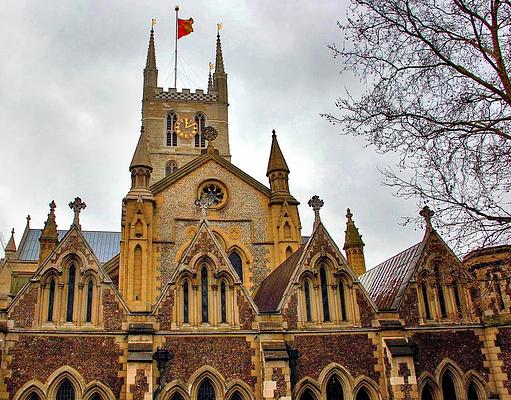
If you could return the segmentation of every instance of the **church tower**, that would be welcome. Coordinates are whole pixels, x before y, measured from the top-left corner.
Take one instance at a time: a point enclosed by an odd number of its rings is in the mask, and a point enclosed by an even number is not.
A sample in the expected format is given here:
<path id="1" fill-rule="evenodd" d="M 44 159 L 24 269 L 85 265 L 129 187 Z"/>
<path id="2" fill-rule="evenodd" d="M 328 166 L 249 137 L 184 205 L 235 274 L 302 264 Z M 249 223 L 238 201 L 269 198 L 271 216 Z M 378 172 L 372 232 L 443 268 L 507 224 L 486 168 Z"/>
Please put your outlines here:
<path id="1" fill-rule="evenodd" d="M 164 89 L 158 86 L 158 73 L 156 62 L 154 29 L 151 29 L 144 78 L 142 109 L 143 125 L 146 133 L 148 154 L 153 168 L 150 185 L 171 174 L 201 154 L 208 147 L 202 130 L 207 126 L 213 126 L 218 133 L 215 143 L 215 147 L 223 157 L 230 161 L 230 154 L 228 134 L 228 109 L 227 76 L 224 67 L 220 35 L 216 36 L 216 61 L 213 76 L 209 76 L 207 92 L 199 88 L 192 92 L 188 88 L 179 91 L 175 88 Z"/>

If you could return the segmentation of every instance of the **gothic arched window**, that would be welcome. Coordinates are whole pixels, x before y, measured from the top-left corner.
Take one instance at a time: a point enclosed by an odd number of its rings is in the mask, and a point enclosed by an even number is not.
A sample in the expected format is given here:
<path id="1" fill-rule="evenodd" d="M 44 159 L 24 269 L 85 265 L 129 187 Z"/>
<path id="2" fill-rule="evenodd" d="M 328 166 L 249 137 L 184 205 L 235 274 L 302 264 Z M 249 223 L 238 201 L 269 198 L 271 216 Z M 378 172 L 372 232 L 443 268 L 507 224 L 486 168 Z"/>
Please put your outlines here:
<path id="1" fill-rule="evenodd" d="M 75 392 L 73 387 L 69 381 L 68 379 L 64 379 L 64 380 L 59 387 L 57 392 L 56 399 L 57 400 L 75 400 Z"/>
<path id="2" fill-rule="evenodd" d="M 306 304 L 306 321 L 311 321 L 312 319 L 311 307 L 311 303 L 310 286 L 308 281 L 306 280 L 304 284 L 305 306 Z"/>
<path id="3" fill-rule="evenodd" d="M 289 222 L 286 221 L 284 225 L 284 238 L 289 239 L 287 238 L 291 238 L 291 227 L 289 223 Z"/>
<path id="4" fill-rule="evenodd" d="M 195 136 L 195 147 L 202 148 L 206 147 L 205 146 L 205 139 L 203 135 L 203 133 L 205 126 L 205 117 L 204 115 L 199 113 L 195 115 L 195 122 L 197 125 L 197 133 Z"/>
<path id="5" fill-rule="evenodd" d="M 434 267 L 434 271 L 435 275 L 436 283 L 438 294 L 438 298 L 440 307 L 441 315 L 442 318 L 447 318 L 447 312 L 445 298 L 442 282 L 439 266 L 437 263 Z"/>
<path id="6" fill-rule="evenodd" d="M 40 400 L 40 398 L 38 394 L 34 393 L 32 393 L 28 398 L 28 400 Z"/>
<path id="7" fill-rule="evenodd" d="M 370 400 L 370 397 L 367 391 L 363 386 L 357 393 L 356 398 L 356 400 Z"/>
<path id="8" fill-rule="evenodd" d="M 87 289 L 87 293 L 86 314 L 86 322 L 92 322 L 92 313 L 93 293 L 93 283 L 92 279 L 88 281 Z"/>
<path id="9" fill-rule="evenodd" d="M 189 323 L 189 285 L 187 281 L 186 280 L 183 284 L 183 323 Z"/>
<path id="10" fill-rule="evenodd" d="M 324 266 L 323 265 L 320 269 L 320 275 L 321 291 L 323 310 L 323 320 L 327 322 L 328 321 L 330 321 L 329 306 L 328 295 L 328 291 L 326 274 L 326 270 Z"/>
<path id="11" fill-rule="evenodd" d="M 101 396 L 101 394 L 100 396 L 97 392 L 96 395 L 95 393 L 91 399 L 92 400 L 103 400 Z"/>
<path id="12" fill-rule="evenodd" d="M 207 266 L 203 266 L 201 272 L 201 292 L 202 318 L 202 322 L 205 323 L 209 322 L 208 303 L 208 271 L 206 267 Z"/>
<path id="13" fill-rule="evenodd" d="M 172 400 L 183 400 L 183 397 L 178 393 L 177 393 L 173 395 L 171 399 Z"/>
<path id="14" fill-rule="evenodd" d="M 345 285 L 344 283 L 341 279 L 339 282 L 339 291 L 340 301 L 341 317 L 341 321 L 347 321 L 347 317 L 346 300 L 346 294 Z"/>
<path id="15" fill-rule="evenodd" d="M 226 297 L 226 286 L 225 281 L 222 281 L 220 287 L 221 307 L 221 323 L 226 323 L 227 321 L 227 316 Z"/>
<path id="16" fill-rule="evenodd" d="M 460 288 L 457 283 L 458 282 L 454 282 L 452 289 L 453 289 L 454 296 L 456 308 L 458 315 L 461 319 L 462 315 L 462 306 L 460 294 Z"/>
<path id="17" fill-rule="evenodd" d="M 286 250 L 286 259 L 290 257 L 293 253 L 293 252 L 290 246 L 288 246 Z"/>
<path id="18" fill-rule="evenodd" d="M 175 126 L 177 119 L 177 115 L 173 112 L 172 112 L 167 115 L 166 127 L 167 131 L 166 136 L 166 140 L 167 146 L 177 146 L 178 143 L 177 134 L 175 131 Z"/>
<path id="19" fill-rule="evenodd" d="M 329 380 L 327 386 L 327 400 L 343 400 L 344 396 L 343 389 L 341 384 L 336 376 L 332 376 Z"/>
<path id="20" fill-rule="evenodd" d="M 215 400 L 215 392 L 212 384 L 210 380 L 206 378 L 203 381 L 199 387 L 198 392 L 198 400 Z"/>
<path id="21" fill-rule="evenodd" d="M 165 176 L 167 176 L 171 174 L 177 170 L 178 169 L 176 161 L 172 160 L 168 160 L 165 167 Z"/>
<path id="22" fill-rule="evenodd" d="M 442 388 L 443 400 L 455 400 L 457 399 L 456 394 L 455 385 L 453 380 L 451 374 L 447 372 L 443 375 L 442 382 Z"/>
<path id="23" fill-rule="evenodd" d="M 308 389 L 300 396 L 300 400 L 315 400 L 314 396 L 313 395 L 309 389 Z"/>
<path id="24" fill-rule="evenodd" d="M 242 260 L 238 253 L 237 253 L 234 249 L 229 256 L 229 259 L 240 279 L 243 283 L 243 267 Z"/>
<path id="25" fill-rule="evenodd" d="M 243 400 L 243 398 L 240 394 L 239 392 L 235 392 L 230 398 L 230 400 Z"/>
<path id="26" fill-rule="evenodd" d="M 48 315 L 47 320 L 49 321 L 53 321 L 53 316 L 55 297 L 55 280 L 51 279 L 49 286 L 48 303 Z"/>
<path id="27" fill-rule="evenodd" d="M 480 399 L 478 391 L 476 386 L 474 382 L 471 382 L 468 388 L 467 395 L 467 399 L 470 400 L 478 400 Z"/>
<path id="28" fill-rule="evenodd" d="M 75 281 L 76 269 L 74 265 L 75 264 L 71 264 L 69 271 L 67 297 L 67 303 L 66 322 L 73 322 L 74 295 L 75 287 Z"/>
<path id="29" fill-rule="evenodd" d="M 427 320 L 431 320 L 431 315 L 429 298 L 427 288 L 427 283 L 428 282 L 424 281 L 420 284 L 423 300 L 425 313 L 425 317 Z"/>
<path id="30" fill-rule="evenodd" d="M 422 393 L 420 399 L 423 400 L 434 400 L 433 393 L 432 395 L 432 390 L 429 384 L 426 384 L 422 390 Z"/>

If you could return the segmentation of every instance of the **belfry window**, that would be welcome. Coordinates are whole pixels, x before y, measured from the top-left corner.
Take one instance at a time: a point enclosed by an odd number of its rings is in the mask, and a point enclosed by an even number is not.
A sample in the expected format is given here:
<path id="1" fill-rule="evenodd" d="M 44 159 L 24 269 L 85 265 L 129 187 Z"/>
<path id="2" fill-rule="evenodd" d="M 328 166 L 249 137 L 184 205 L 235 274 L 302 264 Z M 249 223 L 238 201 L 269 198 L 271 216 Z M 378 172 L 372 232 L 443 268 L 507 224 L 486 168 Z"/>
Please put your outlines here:
<path id="1" fill-rule="evenodd" d="M 71 264 L 69 271 L 68 283 L 67 294 L 68 294 L 67 299 L 67 303 L 66 322 L 73 322 L 74 295 L 75 287 L 75 279 L 76 269 L 74 265 L 75 264 Z"/>
<path id="2" fill-rule="evenodd" d="M 341 321 L 347 321 L 346 299 L 346 294 L 345 285 L 343 281 L 341 281 L 343 280 L 339 281 L 339 289 L 340 301 L 341 317 Z"/>
<path id="3" fill-rule="evenodd" d="M 220 287 L 221 307 L 221 323 L 226 323 L 227 321 L 227 316 L 226 297 L 226 286 L 225 281 L 222 281 Z"/>
<path id="4" fill-rule="evenodd" d="M 197 125 L 197 133 L 195 136 L 195 147 L 200 148 L 204 148 L 205 146 L 205 139 L 203 135 L 203 133 L 205 126 L 205 116 L 202 114 L 199 114 L 195 115 L 195 122 Z"/>
<path id="5" fill-rule="evenodd" d="M 48 305 L 48 313 L 47 320 L 49 321 L 53 321 L 53 316 L 55 297 L 55 280 L 51 279 L 49 286 Z"/>
<path id="6" fill-rule="evenodd" d="M 323 265 L 320 269 L 320 270 L 321 291 L 323 310 L 323 320 L 326 322 L 330 321 L 329 307 L 328 294 L 327 280 L 326 275 L 326 271 L 324 266 Z"/>
<path id="7" fill-rule="evenodd" d="M 304 286 L 305 303 L 306 307 L 306 321 L 311 321 L 312 319 L 311 307 L 311 303 L 310 286 L 308 281 L 305 281 Z"/>
<path id="8" fill-rule="evenodd" d="M 229 259 L 240 279 L 243 283 L 243 269 L 242 260 L 238 253 L 237 253 L 234 249 L 229 256 Z"/>
<path id="9" fill-rule="evenodd" d="M 87 295 L 86 316 L 86 322 L 92 322 L 92 312 L 93 292 L 93 281 L 89 280 L 87 287 Z"/>
<path id="10" fill-rule="evenodd" d="M 189 285 L 187 281 L 186 280 L 183 284 L 183 323 L 189 323 Z"/>
<path id="11" fill-rule="evenodd" d="M 199 387 L 198 392 L 198 400 L 215 400 L 216 396 L 215 397 L 215 392 L 212 384 L 210 380 L 206 378 L 201 384 Z"/>
<path id="12" fill-rule="evenodd" d="M 167 133 L 166 134 L 166 140 L 167 146 L 174 146 L 174 147 L 178 145 L 177 133 L 175 131 L 175 126 L 177 119 L 177 115 L 173 112 L 172 112 L 167 115 L 166 128 Z"/>
<path id="13" fill-rule="evenodd" d="M 201 294 L 202 322 L 205 323 L 209 322 L 208 303 L 208 271 L 206 267 L 207 266 L 203 266 L 201 272 Z"/>
<path id="14" fill-rule="evenodd" d="M 57 392 L 56 399 L 57 400 L 75 400 L 75 392 L 73 387 L 69 381 L 69 380 L 65 379 L 64 380 L 61 384 Z"/>

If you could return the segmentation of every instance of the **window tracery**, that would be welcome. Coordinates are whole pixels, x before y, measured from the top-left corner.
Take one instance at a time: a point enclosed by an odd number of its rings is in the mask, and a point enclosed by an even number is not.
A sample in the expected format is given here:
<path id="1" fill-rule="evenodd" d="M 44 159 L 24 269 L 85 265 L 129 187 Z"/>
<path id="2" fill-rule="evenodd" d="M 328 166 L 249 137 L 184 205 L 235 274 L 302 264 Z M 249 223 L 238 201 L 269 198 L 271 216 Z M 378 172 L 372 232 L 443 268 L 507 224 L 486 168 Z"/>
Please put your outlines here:
<path id="1" fill-rule="evenodd" d="M 178 145 L 177 133 L 175 131 L 175 125 L 177 121 L 177 116 L 174 112 L 170 112 L 167 116 L 166 125 L 166 142 L 167 146 L 171 146 L 174 147 Z"/>
<path id="2" fill-rule="evenodd" d="M 168 160 L 165 167 L 165 176 L 167 176 L 173 173 L 178 169 L 177 164 L 178 163 L 174 160 Z"/>
<path id="3" fill-rule="evenodd" d="M 197 133 L 195 136 L 195 147 L 200 148 L 204 148 L 205 146 L 205 136 L 204 138 L 203 133 L 205 126 L 205 116 L 200 113 L 195 115 L 195 122 L 197 125 Z"/>

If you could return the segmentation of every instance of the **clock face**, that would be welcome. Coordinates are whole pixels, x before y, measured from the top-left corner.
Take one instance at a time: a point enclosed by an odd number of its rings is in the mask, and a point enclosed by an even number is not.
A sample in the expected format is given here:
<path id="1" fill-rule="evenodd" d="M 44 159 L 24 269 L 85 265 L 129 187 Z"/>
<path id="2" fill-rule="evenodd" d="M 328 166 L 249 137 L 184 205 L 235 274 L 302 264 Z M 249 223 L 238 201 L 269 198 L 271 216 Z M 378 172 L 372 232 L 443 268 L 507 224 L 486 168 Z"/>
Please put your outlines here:
<path id="1" fill-rule="evenodd" d="M 175 126 L 175 130 L 176 134 L 182 138 L 188 139 L 193 137 L 197 134 L 198 130 L 198 126 L 194 119 L 190 118 L 182 117 L 184 118 L 179 118 L 176 122 Z"/>

